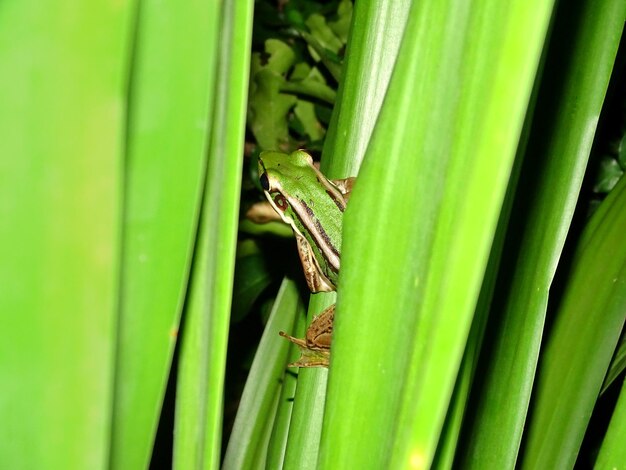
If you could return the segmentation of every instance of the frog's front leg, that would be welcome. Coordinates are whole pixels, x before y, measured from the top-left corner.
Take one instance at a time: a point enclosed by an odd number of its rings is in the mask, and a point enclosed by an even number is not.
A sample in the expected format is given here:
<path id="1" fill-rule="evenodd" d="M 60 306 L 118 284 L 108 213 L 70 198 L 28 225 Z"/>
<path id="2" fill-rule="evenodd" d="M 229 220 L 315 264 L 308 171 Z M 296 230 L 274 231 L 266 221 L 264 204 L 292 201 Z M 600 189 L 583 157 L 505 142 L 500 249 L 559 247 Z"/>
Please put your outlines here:
<path id="1" fill-rule="evenodd" d="M 301 234 L 295 231 L 294 232 L 298 248 L 298 252 L 302 265 L 306 281 L 310 291 L 314 293 L 321 292 L 330 292 L 335 291 L 335 287 L 323 273 L 321 268 L 315 256 L 307 239 Z"/>
<path id="2" fill-rule="evenodd" d="M 339 190 L 344 197 L 345 201 L 347 203 L 351 194 L 354 184 L 356 180 L 356 177 L 349 177 L 347 178 L 330 180 Z"/>

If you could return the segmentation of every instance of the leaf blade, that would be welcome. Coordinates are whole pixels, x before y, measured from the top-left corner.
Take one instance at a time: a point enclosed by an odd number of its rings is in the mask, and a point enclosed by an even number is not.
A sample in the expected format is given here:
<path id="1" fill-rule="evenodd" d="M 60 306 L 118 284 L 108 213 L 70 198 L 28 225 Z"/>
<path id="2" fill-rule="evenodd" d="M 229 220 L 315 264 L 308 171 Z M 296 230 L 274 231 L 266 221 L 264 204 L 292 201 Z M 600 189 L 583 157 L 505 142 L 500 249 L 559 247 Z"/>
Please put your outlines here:
<path id="1" fill-rule="evenodd" d="M 427 467 L 432 459 L 463 349 L 519 135 L 550 12 L 550 4 L 524 3 L 454 7 L 450 4 L 422 2 L 414 4 L 388 94 L 346 214 L 338 309 L 321 456 L 321 468 L 351 465 Z M 482 65 L 494 59 L 496 72 L 489 77 Z M 464 157 L 467 147 L 474 148 L 472 161 Z M 509 78 L 515 73 L 521 78 L 511 84 Z M 487 103 L 483 119 L 475 119 Z M 426 201 L 433 203 L 412 205 L 408 201 Z M 507 29 L 519 15 L 521 23 Z M 487 175 L 488 188 L 479 175 Z M 358 429 L 358 446 L 352 429 Z M 464 90 L 455 95 L 447 90 Z"/>

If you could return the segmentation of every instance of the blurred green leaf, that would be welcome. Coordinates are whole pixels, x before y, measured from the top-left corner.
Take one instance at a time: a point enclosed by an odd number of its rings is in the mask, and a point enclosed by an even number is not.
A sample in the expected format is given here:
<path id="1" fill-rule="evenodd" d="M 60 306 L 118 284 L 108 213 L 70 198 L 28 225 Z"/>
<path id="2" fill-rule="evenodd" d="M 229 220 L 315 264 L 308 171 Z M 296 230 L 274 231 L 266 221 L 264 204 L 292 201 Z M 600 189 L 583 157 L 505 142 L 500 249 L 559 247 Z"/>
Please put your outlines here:
<path id="1" fill-rule="evenodd" d="M 600 173 L 593 188 L 594 192 L 601 193 L 607 193 L 612 190 L 624 173 L 617 160 L 609 156 L 606 156 L 602 158 L 600 166 Z"/>
<path id="2" fill-rule="evenodd" d="M 626 169 L 626 132 L 622 137 L 618 145 L 618 160 L 622 169 Z"/>
<path id="3" fill-rule="evenodd" d="M 208 103 L 215 99 L 214 92 L 207 85 L 216 68 L 218 12 L 207 14 L 205 2 L 193 2 L 183 8 L 177 4 L 162 4 L 148 1 L 143 3 L 139 13 L 130 95 L 127 149 L 126 203 L 123 235 L 122 290 L 112 437 L 111 466 L 118 469 L 148 467 L 179 328 L 179 319 L 185 297 L 202 196 L 207 140 L 206 126 L 210 119 Z"/>
<path id="4" fill-rule="evenodd" d="M 317 45 L 323 49 L 330 51 L 337 54 L 344 44 L 335 34 L 333 30 L 329 26 L 323 16 L 318 14 L 312 14 L 305 22 L 306 26 L 308 27 L 312 37 L 316 40 Z"/>
<path id="5" fill-rule="evenodd" d="M 251 32 L 253 2 L 223 2 L 218 15 L 220 21 L 218 57 L 215 75 L 207 84 L 214 89 L 215 100 L 210 108 L 209 141 L 202 213 L 190 281 L 190 293 L 186 305 L 177 384 L 174 453 L 174 466 L 180 469 L 203 467 L 217 468 L 220 458 L 224 376 L 231 303 L 242 165 L 247 87 L 249 76 Z"/>
<path id="6" fill-rule="evenodd" d="M 289 81 L 284 82 L 280 87 L 280 91 L 283 92 L 305 95 L 316 99 L 324 101 L 332 105 L 334 103 L 336 95 L 334 90 L 327 85 L 320 73 L 316 68 L 312 68 L 302 62 L 295 66 Z"/>
<path id="7" fill-rule="evenodd" d="M 265 258 L 261 254 L 257 245 L 253 240 L 247 240 L 239 243 L 237 251 L 237 257 L 235 271 L 233 297 L 233 304 L 231 312 L 231 322 L 237 322 L 247 315 L 251 308 L 258 298 L 261 293 L 267 288 L 272 281 L 272 277 L 266 266 Z"/>
<path id="8" fill-rule="evenodd" d="M 302 132 L 308 135 L 309 139 L 313 141 L 320 140 L 324 137 L 324 131 L 317 118 L 315 111 L 315 106 L 313 103 L 300 100 L 294 108 L 294 114 L 302 125 Z"/>
<path id="9" fill-rule="evenodd" d="M 343 47 L 347 43 L 350 30 L 351 20 L 352 20 L 353 6 L 351 0 L 341 0 L 337 9 L 337 16 L 336 20 L 332 20 L 327 22 L 328 25 L 341 42 Z"/>
<path id="10" fill-rule="evenodd" d="M 252 54 L 250 88 L 250 95 L 248 101 L 248 123 L 261 149 L 283 150 L 287 152 L 290 148 L 287 121 L 287 114 L 296 102 L 296 97 L 279 92 L 285 82 L 284 76 L 294 63 L 295 55 L 289 46 L 281 41 L 270 39 L 265 43 L 265 52 L 270 56 L 265 58 L 259 53 Z"/>
<path id="11" fill-rule="evenodd" d="M 290 227 L 282 222 L 271 222 L 263 224 L 258 224 L 246 219 L 240 221 L 239 227 L 241 232 L 252 235 L 261 235 L 270 234 L 287 238 L 293 237 L 293 232 Z"/>
<path id="12" fill-rule="evenodd" d="M 0 442 L 0 460 L 6 468 L 106 469 L 111 437 L 111 405 L 113 397 L 117 311 L 119 302 L 127 80 L 132 41 L 135 1 L 119 3 L 97 0 L 92 2 L 4 2 L 0 8 L 0 156 L 0 216 L 0 244 L 1 326 L 7 337 L 0 344 L 0 416 L 3 424 Z"/>
<path id="13" fill-rule="evenodd" d="M 301 32 L 302 38 L 306 41 L 309 46 L 309 51 L 315 60 L 317 62 L 321 62 L 337 82 L 341 82 L 341 60 L 339 56 L 331 50 L 324 47 L 324 45 L 313 35 L 306 32 Z"/>

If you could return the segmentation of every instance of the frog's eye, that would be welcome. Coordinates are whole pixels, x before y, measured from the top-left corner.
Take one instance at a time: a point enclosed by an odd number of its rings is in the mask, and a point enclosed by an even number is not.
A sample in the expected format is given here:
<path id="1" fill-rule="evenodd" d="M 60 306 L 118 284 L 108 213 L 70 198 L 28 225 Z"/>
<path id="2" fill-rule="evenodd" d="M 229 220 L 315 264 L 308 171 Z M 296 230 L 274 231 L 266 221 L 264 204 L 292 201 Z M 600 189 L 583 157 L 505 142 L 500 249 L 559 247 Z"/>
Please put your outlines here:
<path id="1" fill-rule="evenodd" d="M 266 173 L 264 171 L 264 173 L 260 175 L 260 183 L 262 187 L 265 191 L 269 191 L 270 189 L 270 185 L 269 180 Z"/>

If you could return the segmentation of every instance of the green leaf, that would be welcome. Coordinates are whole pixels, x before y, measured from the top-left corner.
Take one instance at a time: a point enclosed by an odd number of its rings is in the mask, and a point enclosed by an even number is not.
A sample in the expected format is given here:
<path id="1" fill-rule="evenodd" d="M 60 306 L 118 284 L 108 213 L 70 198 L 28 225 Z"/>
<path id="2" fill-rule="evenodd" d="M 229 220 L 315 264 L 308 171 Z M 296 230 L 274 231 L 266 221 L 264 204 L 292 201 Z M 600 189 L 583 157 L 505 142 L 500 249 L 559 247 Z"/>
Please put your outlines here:
<path id="1" fill-rule="evenodd" d="M 593 188 L 594 192 L 603 193 L 610 192 L 617 183 L 624 173 L 617 160 L 611 156 L 607 156 L 602 159 L 600 167 L 600 172 Z"/>
<path id="2" fill-rule="evenodd" d="M 327 85 L 317 68 L 311 68 L 302 63 L 295 66 L 289 81 L 284 82 L 280 87 L 280 92 L 292 93 L 314 98 L 325 102 L 331 105 L 334 103 L 336 96 L 335 91 Z M 303 73 L 306 71 L 305 76 Z"/>
<path id="3" fill-rule="evenodd" d="M 298 381 L 298 374 L 292 369 L 286 369 L 282 379 L 283 381 L 271 437 L 268 446 L 268 452 L 266 466 L 267 469 L 283 468 L 293 409 L 293 403 Z M 297 337 L 304 337 L 306 326 L 306 315 L 303 307 L 302 311 L 297 313 L 292 333 Z M 291 344 L 288 363 L 292 363 L 298 360 L 301 354 L 300 349 L 295 344 Z"/>
<path id="4" fill-rule="evenodd" d="M 335 34 L 333 30 L 329 26 L 323 16 L 318 14 L 313 14 L 304 22 L 311 32 L 311 36 L 316 39 L 317 43 L 323 48 L 333 52 L 333 53 L 337 54 L 344 44 Z"/>
<path id="5" fill-rule="evenodd" d="M 626 437 L 626 382 L 623 382 L 621 392 L 604 439 L 594 468 L 598 470 L 612 468 L 610 469 L 619 468 L 626 460 L 626 447 L 624 444 Z"/>
<path id="6" fill-rule="evenodd" d="M 246 316 L 260 295 L 270 284 L 272 280 L 271 274 L 267 268 L 265 258 L 260 252 L 259 248 L 254 240 L 246 240 L 239 243 L 237 250 L 237 256 L 234 281 L 233 302 L 231 314 L 231 322 L 238 322 Z"/>
<path id="7" fill-rule="evenodd" d="M 315 469 L 317 464 L 324 408 L 328 371 L 324 368 L 299 368 L 298 379 L 287 444 L 285 452 L 284 468 L 296 468 L 300 470 Z M 307 318 L 307 324 L 311 324 L 312 318 L 320 313 L 335 300 L 334 294 L 320 293 L 311 296 Z"/>
<path id="8" fill-rule="evenodd" d="M 351 0 L 341 0 L 337 9 L 337 19 L 334 21 L 328 21 L 327 24 L 334 33 L 341 41 L 342 45 L 347 43 L 349 34 L 353 10 L 353 6 Z"/>
<path id="9" fill-rule="evenodd" d="M 113 420 L 111 468 L 146 468 L 149 464 L 179 328 L 179 319 L 185 297 L 199 214 L 206 161 L 206 126 L 210 119 L 207 103 L 215 99 L 214 92 L 206 85 L 215 72 L 217 48 L 217 11 L 205 18 L 205 4 L 197 1 L 184 8 L 173 4 L 166 6 L 152 2 L 144 2 L 140 11 L 130 93 L 127 151 L 126 202 L 123 233 L 122 290 Z M 172 90 L 186 90 L 178 94 Z"/>
<path id="10" fill-rule="evenodd" d="M 527 424 L 526 441 L 522 456 L 522 468 L 573 468 L 585 431 L 626 318 L 626 245 L 623 241 L 626 230 L 626 179 L 622 178 L 615 190 L 611 192 L 591 219 L 578 244 L 569 281 L 553 326 L 544 342 L 539 364 L 530 419 Z"/>
<path id="11" fill-rule="evenodd" d="M 111 436 L 111 405 L 113 397 L 117 312 L 119 300 L 124 168 L 127 78 L 133 34 L 134 2 L 95 1 L 86 3 L 25 1 L 4 3 L 0 9 L 0 104 L 0 215 L 0 244 L 1 326 L 6 335 L 0 346 L 0 417 L 4 427 L 0 444 L 0 458 L 4 466 L 28 468 L 106 469 Z"/>
<path id="12" fill-rule="evenodd" d="M 286 82 L 284 76 L 294 63 L 295 59 L 295 54 L 289 46 L 281 41 L 271 39 L 266 41 L 265 50 L 269 56 L 265 61 L 258 52 L 252 55 L 250 87 L 250 94 L 248 102 L 248 123 L 261 149 L 282 150 L 289 151 L 289 136 L 286 117 L 288 112 L 296 102 L 296 97 L 279 92 Z"/>
<path id="13" fill-rule="evenodd" d="M 529 402 L 543 331 L 549 291 L 571 221 L 591 147 L 593 134 L 605 95 L 623 23 L 623 2 L 608 0 L 599 9 L 594 1 L 563 5 L 556 13 L 550 48 L 546 53 L 546 64 L 543 75 L 551 78 L 543 83 L 538 96 L 537 107 L 522 171 L 514 214 L 510 227 L 500 283 L 489 320 L 488 341 L 484 346 L 480 382 L 476 384 L 473 398 L 469 405 L 472 410 L 461 437 L 464 446 L 457 464 L 471 468 L 512 468 L 516 461 Z"/>
<path id="14" fill-rule="evenodd" d="M 320 454 L 320 468 L 385 468 L 427 468 L 431 463 L 459 367 L 520 134 L 551 11 L 549 1 L 480 2 L 462 6 L 448 2 L 421 1 L 413 3 L 389 89 L 345 216 L 342 260 L 328 392 Z"/>
<path id="15" fill-rule="evenodd" d="M 622 169 L 626 169 L 626 132 L 622 137 L 617 147 L 617 153 L 618 161 Z"/>
<path id="16" fill-rule="evenodd" d="M 600 393 L 603 394 L 610 386 L 613 382 L 626 368 L 626 337 L 622 337 L 622 339 L 619 344 L 615 352 L 610 366 L 606 376 Z"/>
<path id="17" fill-rule="evenodd" d="M 216 75 L 208 84 L 215 89 L 215 102 L 211 104 L 210 131 L 204 195 L 197 246 L 194 256 L 190 285 L 190 295 L 186 305 L 177 387 L 174 453 L 174 465 L 178 468 L 217 467 L 220 453 L 224 375 L 231 303 L 242 164 L 247 82 L 249 78 L 249 56 L 253 2 L 224 2 L 219 14 L 221 28 L 217 33 L 220 39 Z"/>
<path id="18" fill-rule="evenodd" d="M 321 140 L 324 136 L 324 131 L 317 118 L 315 111 L 315 106 L 312 102 L 308 102 L 300 100 L 294 108 L 294 113 L 302 125 L 304 131 L 311 141 Z"/>
<path id="19" fill-rule="evenodd" d="M 264 468 L 265 454 L 267 448 L 268 430 L 271 431 L 275 416 L 275 408 L 278 402 L 275 398 L 279 396 L 285 377 L 285 365 L 291 344 L 277 336 L 279 331 L 290 331 L 293 327 L 295 317 L 303 315 L 304 309 L 299 297 L 299 293 L 293 281 L 284 280 L 278 294 L 254 359 L 239 406 L 236 418 L 223 462 L 222 469 Z"/>
<path id="20" fill-rule="evenodd" d="M 378 76 L 378 71 L 371 69 L 368 65 L 379 66 L 379 61 L 388 66 L 393 62 L 393 55 L 390 51 L 396 51 L 399 41 L 404 22 L 401 16 L 402 9 L 392 2 L 376 5 L 369 2 L 359 2 L 355 8 L 355 21 L 361 21 L 362 29 L 353 28 L 349 45 L 344 82 L 340 85 L 344 98 L 338 102 L 333 112 L 333 122 L 330 133 L 325 142 L 322 165 L 328 175 L 339 178 L 356 175 L 361 159 L 358 149 L 364 149 L 384 95 L 390 71 L 384 67 L 383 77 Z M 324 370 L 315 369 L 300 370 L 285 463 L 286 468 L 316 468 L 317 464 L 328 373 Z M 332 301 L 326 294 L 313 295 L 309 311 L 309 321 Z M 352 89 L 349 85 L 359 82 L 362 86 Z M 372 124 L 363 130 L 360 123 Z M 385 40 L 373 41 L 381 36 Z M 373 82 L 369 81 L 375 77 L 379 77 Z M 355 127 L 355 121 L 360 125 Z"/>
<path id="21" fill-rule="evenodd" d="M 337 101 L 324 145 L 323 169 L 327 170 L 330 177 L 340 177 L 355 176 L 360 165 L 380 110 L 393 69 L 411 1 L 407 0 L 398 1 L 357 2 L 352 19 L 356 26 L 352 28 L 347 47 L 343 76 L 339 86 Z"/>
<path id="22" fill-rule="evenodd" d="M 342 40 L 336 36 L 332 28 L 330 28 L 323 16 L 318 14 L 311 14 L 305 22 L 310 32 L 301 31 L 301 36 L 308 44 L 310 54 L 316 62 L 322 62 L 326 68 L 338 83 L 341 77 L 341 61 L 339 55 L 339 51 L 343 48 L 344 44 Z"/>

